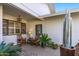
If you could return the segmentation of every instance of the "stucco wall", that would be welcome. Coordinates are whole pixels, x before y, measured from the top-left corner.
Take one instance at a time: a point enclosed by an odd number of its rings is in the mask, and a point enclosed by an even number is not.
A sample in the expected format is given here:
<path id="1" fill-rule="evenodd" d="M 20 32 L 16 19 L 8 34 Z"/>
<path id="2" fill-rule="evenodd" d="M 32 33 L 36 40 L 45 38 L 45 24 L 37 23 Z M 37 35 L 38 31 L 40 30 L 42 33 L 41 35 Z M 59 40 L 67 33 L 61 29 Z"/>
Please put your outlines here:
<path id="1" fill-rule="evenodd" d="M 48 34 L 51 39 L 52 37 L 52 41 L 54 41 L 56 43 L 61 45 L 63 41 L 63 26 L 64 16 L 55 16 L 57 17 L 53 17 L 46 19 L 48 20 L 40 21 L 36 21 L 28 23 L 31 24 L 29 26 L 29 30 L 31 30 L 34 38 L 35 36 L 35 25 L 38 24 L 42 24 L 43 26 L 43 33 L 44 33 Z M 75 13 L 73 14 L 72 15 L 72 46 L 75 46 L 78 42 L 79 44 L 79 13 Z"/>
<path id="2" fill-rule="evenodd" d="M 79 44 L 79 13 L 74 13 L 76 14 L 72 14 L 73 21 L 72 24 L 72 43 L 74 47 L 78 42 Z"/>
<path id="3" fill-rule="evenodd" d="M 63 16 L 56 16 L 58 17 L 49 18 L 46 20 L 42 21 L 38 21 L 30 22 L 29 25 L 30 23 L 29 28 L 30 26 L 29 31 L 30 29 L 34 38 L 35 36 L 35 25 L 38 24 L 42 24 L 43 26 L 43 33 L 44 33 L 48 34 L 51 39 L 52 37 L 52 41 L 56 42 L 54 43 L 62 44 L 62 40 L 63 30 Z"/>
<path id="4" fill-rule="evenodd" d="M 49 36 L 51 38 L 53 39 L 51 40 L 58 44 L 62 44 L 63 34 L 63 16 L 56 16 L 58 17 L 51 18 L 47 21 L 45 25 L 46 25 L 46 32 Z"/>

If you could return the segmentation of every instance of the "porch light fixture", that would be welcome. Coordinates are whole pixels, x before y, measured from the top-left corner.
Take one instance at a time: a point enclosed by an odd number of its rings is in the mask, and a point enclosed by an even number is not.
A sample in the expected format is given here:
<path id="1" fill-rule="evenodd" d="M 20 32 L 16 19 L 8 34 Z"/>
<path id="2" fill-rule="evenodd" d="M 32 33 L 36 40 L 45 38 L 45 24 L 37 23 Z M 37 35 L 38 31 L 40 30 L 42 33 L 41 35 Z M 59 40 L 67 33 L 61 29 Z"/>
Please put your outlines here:
<path id="1" fill-rule="evenodd" d="M 28 32 L 30 37 L 32 37 L 32 32 L 30 31 Z"/>

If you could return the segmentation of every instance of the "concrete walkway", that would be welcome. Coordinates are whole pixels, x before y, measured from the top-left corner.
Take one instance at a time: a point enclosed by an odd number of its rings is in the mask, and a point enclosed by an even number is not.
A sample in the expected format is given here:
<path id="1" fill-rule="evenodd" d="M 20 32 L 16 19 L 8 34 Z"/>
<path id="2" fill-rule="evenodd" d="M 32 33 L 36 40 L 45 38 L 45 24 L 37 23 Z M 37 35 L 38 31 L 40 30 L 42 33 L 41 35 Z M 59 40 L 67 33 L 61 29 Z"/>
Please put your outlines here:
<path id="1" fill-rule="evenodd" d="M 29 45 L 25 45 L 23 46 L 22 47 L 22 51 L 21 56 L 60 56 L 60 49 L 59 48 L 57 49 L 52 49 L 47 47 L 43 48 L 42 48 L 39 46 L 33 46 Z"/>

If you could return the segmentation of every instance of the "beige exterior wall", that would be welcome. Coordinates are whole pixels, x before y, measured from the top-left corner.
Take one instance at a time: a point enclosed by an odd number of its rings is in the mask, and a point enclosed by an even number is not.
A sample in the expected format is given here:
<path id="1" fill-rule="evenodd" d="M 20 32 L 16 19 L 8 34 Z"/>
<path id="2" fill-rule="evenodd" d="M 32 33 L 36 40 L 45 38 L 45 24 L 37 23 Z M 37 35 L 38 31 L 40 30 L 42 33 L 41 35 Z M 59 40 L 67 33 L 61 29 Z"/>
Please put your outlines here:
<path id="1" fill-rule="evenodd" d="M 29 28 L 29 29 L 32 33 L 34 38 L 35 36 L 35 25 L 38 24 L 42 24 L 43 26 L 43 33 L 44 33 L 48 34 L 51 39 L 52 37 L 52 41 L 56 42 L 54 43 L 62 44 L 63 30 L 63 16 L 55 16 L 57 17 L 48 18 L 47 20 L 39 21 L 30 22 L 29 25 L 30 23 Z"/>
<path id="2" fill-rule="evenodd" d="M 43 33 L 44 33 L 48 34 L 51 39 L 52 37 L 52 41 L 56 42 L 54 43 L 62 44 L 63 40 L 63 28 L 64 16 L 57 16 L 49 18 L 47 20 L 41 21 L 36 21 L 28 23 L 31 24 L 29 26 L 29 30 L 33 31 L 32 32 L 34 38 L 35 36 L 35 25 L 38 24 L 42 24 L 43 26 Z M 72 15 L 72 46 L 75 46 L 78 42 L 79 44 L 79 13 L 75 13 L 73 14 Z"/>
<path id="3" fill-rule="evenodd" d="M 75 44 L 79 43 L 79 12 L 77 13 L 72 14 L 73 21 L 72 28 L 72 37 L 73 41 L 72 39 L 73 45 L 77 45 Z"/>

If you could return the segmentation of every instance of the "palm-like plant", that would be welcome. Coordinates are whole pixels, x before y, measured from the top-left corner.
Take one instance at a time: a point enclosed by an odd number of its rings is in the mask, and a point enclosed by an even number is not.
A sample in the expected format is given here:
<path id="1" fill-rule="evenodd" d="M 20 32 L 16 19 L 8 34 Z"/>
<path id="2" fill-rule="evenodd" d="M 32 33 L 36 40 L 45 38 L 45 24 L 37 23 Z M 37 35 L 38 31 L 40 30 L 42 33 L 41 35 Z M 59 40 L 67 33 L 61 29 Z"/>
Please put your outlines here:
<path id="1" fill-rule="evenodd" d="M 40 41 L 39 39 L 40 45 L 41 47 L 45 47 L 50 40 L 51 40 L 48 36 L 47 34 L 43 34 L 41 35 L 40 36 Z"/>

